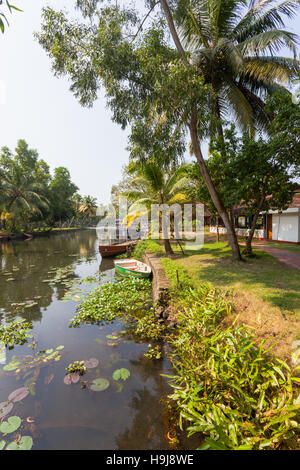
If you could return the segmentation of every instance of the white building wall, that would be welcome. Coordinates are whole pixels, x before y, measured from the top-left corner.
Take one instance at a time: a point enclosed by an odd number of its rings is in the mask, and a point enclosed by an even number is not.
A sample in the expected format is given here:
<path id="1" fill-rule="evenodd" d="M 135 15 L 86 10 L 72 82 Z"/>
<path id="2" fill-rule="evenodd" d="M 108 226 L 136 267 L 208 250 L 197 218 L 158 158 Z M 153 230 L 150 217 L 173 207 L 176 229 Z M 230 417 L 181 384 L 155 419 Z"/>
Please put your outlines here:
<path id="1" fill-rule="evenodd" d="M 300 240 L 299 214 L 300 212 L 294 213 L 273 214 L 272 219 L 272 240 L 284 241 L 293 242 L 299 242 Z"/>
<path id="2" fill-rule="evenodd" d="M 250 229 L 236 228 L 235 230 L 238 236 L 245 237 L 249 235 Z M 255 229 L 254 234 L 254 238 L 264 238 L 264 230 L 262 229 Z M 217 227 L 215 226 L 210 226 L 210 233 L 216 234 L 217 232 Z M 219 234 L 225 234 L 227 233 L 227 229 L 223 227 L 219 227 Z"/>

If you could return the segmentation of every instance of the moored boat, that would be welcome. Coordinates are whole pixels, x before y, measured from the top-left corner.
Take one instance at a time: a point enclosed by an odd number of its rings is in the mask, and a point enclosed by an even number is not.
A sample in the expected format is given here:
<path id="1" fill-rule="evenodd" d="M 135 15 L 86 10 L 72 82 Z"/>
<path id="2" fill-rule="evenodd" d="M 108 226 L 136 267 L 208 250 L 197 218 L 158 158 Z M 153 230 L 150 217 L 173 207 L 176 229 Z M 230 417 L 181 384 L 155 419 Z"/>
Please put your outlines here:
<path id="1" fill-rule="evenodd" d="M 130 277 L 149 278 L 151 275 L 151 267 L 146 264 L 134 259 L 127 259 L 125 260 L 118 260 L 114 261 L 115 269 L 116 273 L 122 276 L 126 277 Z"/>
<path id="2" fill-rule="evenodd" d="M 130 241 L 128 242 L 120 243 L 116 243 L 108 245 L 109 244 L 103 245 L 99 245 L 99 250 L 102 257 L 105 257 L 116 256 L 120 254 L 126 253 L 127 249 L 132 246 L 136 244 L 136 241 Z"/>

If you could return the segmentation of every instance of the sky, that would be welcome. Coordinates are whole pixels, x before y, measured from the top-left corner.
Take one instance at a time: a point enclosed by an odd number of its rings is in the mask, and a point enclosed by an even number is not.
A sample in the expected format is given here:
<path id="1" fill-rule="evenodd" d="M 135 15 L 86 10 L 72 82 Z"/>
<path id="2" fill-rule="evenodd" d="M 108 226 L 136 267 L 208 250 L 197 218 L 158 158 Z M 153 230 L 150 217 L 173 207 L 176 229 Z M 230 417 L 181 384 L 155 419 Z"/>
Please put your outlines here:
<path id="1" fill-rule="evenodd" d="M 109 203 L 111 186 L 118 183 L 121 177 L 122 168 L 128 161 L 128 154 L 126 150 L 128 130 L 122 131 L 120 126 L 111 121 L 111 112 L 106 108 L 104 95 L 102 91 L 92 109 L 82 108 L 69 90 L 70 83 L 64 78 L 55 78 L 51 70 L 51 62 L 45 52 L 34 38 L 33 33 L 40 30 L 42 7 L 49 5 L 57 9 L 74 5 L 74 0 L 13 0 L 13 4 L 23 9 L 23 13 L 17 12 L 7 16 L 10 24 L 4 35 L 0 34 L 0 147 L 7 146 L 11 149 L 15 148 L 19 139 L 25 139 L 31 148 L 37 149 L 41 158 L 47 162 L 53 172 L 54 167 L 65 166 L 70 170 L 72 180 L 79 188 L 80 194 L 96 197 L 99 203 Z M 300 32 L 300 21 L 299 17 L 289 25 L 294 32 Z"/>

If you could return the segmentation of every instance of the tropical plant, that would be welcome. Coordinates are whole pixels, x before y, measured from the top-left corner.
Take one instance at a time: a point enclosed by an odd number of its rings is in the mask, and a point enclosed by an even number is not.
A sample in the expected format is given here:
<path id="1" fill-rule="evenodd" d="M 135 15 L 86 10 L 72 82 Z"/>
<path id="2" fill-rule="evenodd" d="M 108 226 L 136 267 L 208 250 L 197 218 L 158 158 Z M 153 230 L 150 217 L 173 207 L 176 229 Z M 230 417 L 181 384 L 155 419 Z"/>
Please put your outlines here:
<path id="1" fill-rule="evenodd" d="M 196 434 L 205 441 L 199 449 L 228 450 L 285 449 L 297 448 L 299 436 L 299 416 L 300 405 L 297 387 L 299 366 L 293 369 L 280 359 L 272 356 L 270 352 L 275 343 L 271 344 L 272 338 L 267 338 L 257 345 L 253 334 L 244 327 L 237 327 L 234 323 L 230 325 L 232 317 L 230 301 L 226 291 L 221 291 L 208 285 L 202 285 L 196 289 L 188 286 L 176 305 L 177 317 L 180 328 L 168 339 L 173 349 L 170 358 L 176 373 L 170 377 L 174 392 L 170 397 L 176 404 L 179 415 L 179 423 L 182 428 L 187 422 L 189 435 Z M 172 260 L 168 260 L 175 270 L 179 265 Z"/>
<path id="2" fill-rule="evenodd" d="M 0 28 L 3 34 L 5 30 L 5 21 L 8 26 L 9 24 L 5 13 L 3 13 L 3 8 L 1 5 L 3 4 L 3 0 L 1 0 L 0 3 Z M 10 13 L 12 13 L 12 10 L 23 11 L 11 4 L 10 4 L 8 0 L 5 0 L 6 7 L 7 7 Z"/>
<path id="3" fill-rule="evenodd" d="M 90 196 L 85 196 L 82 200 L 79 206 L 78 212 L 84 216 L 93 217 L 96 215 L 97 203 L 97 199 Z"/>
<path id="4" fill-rule="evenodd" d="M 138 218 L 146 213 L 151 213 L 154 205 L 160 206 L 158 210 L 162 223 L 162 230 L 165 250 L 168 255 L 174 252 L 171 247 L 170 238 L 171 234 L 170 229 L 167 225 L 167 215 L 170 215 L 170 209 L 166 207 L 177 203 L 182 204 L 188 202 L 187 187 L 189 183 L 187 172 L 187 165 L 184 164 L 166 171 L 155 162 L 150 161 L 143 164 L 137 164 L 132 166 L 130 171 L 133 173 L 132 183 L 134 189 L 123 192 L 122 195 L 127 197 L 132 203 L 126 220 L 129 225 Z"/>
<path id="5" fill-rule="evenodd" d="M 2 203 L 6 212 L 12 214 L 12 230 L 15 231 L 17 220 L 20 216 L 29 220 L 32 215 L 36 213 L 41 214 L 41 209 L 48 207 L 49 201 L 42 195 L 43 189 L 43 185 L 33 180 L 31 175 L 24 173 L 23 168 L 15 161 L 11 161 L 10 164 L 9 170 L 5 171 L 0 168 L 1 187 L 2 197 Z"/>
<path id="6" fill-rule="evenodd" d="M 158 116 L 157 122 L 151 126 L 160 135 L 162 123 L 169 135 L 180 135 L 177 130 L 181 127 L 190 134 L 193 151 L 214 204 L 226 227 L 234 256 L 238 261 L 241 257 L 233 224 L 209 173 L 201 148 L 200 141 L 215 133 L 223 143 L 223 120 L 225 115 L 232 117 L 232 111 L 241 125 L 249 131 L 253 131 L 256 124 L 267 124 L 270 117 L 264 108 L 264 96 L 286 84 L 297 74 L 298 63 L 296 59 L 277 56 L 279 49 L 285 45 L 295 54 L 296 35 L 284 29 L 284 17 L 291 18 L 299 5 L 299 0 L 278 2 L 268 0 L 253 1 L 239 0 L 184 0 L 177 2 L 164 0 L 146 2 L 147 14 L 141 17 L 140 11 L 106 2 L 91 2 L 88 9 L 85 1 L 78 0 L 77 5 L 85 19 L 81 23 L 76 20 L 68 19 L 63 11 L 56 12 L 50 8 L 44 9 L 42 30 L 38 37 L 40 43 L 52 59 L 54 72 L 59 75 L 66 74 L 71 78 L 71 89 L 82 105 L 89 106 L 96 100 L 98 88 L 103 85 L 107 93 L 108 104 L 113 114 L 113 120 L 124 127 L 130 123 L 139 136 L 148 131 L 151 113 Z M 172 48 L 168 39 L 170 32 L 177 49 Z M 161 12 L 156 14 L 153 9 L 161 5 Z M 147 134 L 143 141 L 150 140 Z"/>

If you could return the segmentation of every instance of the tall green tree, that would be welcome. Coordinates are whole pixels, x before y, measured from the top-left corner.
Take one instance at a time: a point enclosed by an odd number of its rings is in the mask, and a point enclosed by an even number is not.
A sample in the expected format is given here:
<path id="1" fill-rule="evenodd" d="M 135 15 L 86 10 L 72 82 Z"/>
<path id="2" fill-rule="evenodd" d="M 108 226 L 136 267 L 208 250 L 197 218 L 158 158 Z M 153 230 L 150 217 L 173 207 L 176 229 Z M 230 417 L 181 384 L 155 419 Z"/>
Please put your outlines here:
<path id="1" fill-rule="evenodd" d="M 185 203 L 190 200 L 186 192 L 187 184 L 188 180 L 187 175 L 187 168 L 185 164 L 167 171 L 161 167 L 154 161 L 148 161 L 148 162 L 131 167 L 130 173 L 132 174 L 131 189 L 123 191 L 121 195 L 125 196 L 133 203 L 129 209 L 127 221 L 130 224 L 141 215 L 141 207 L 146 208 L 146 213 L 151 214 L 151 207 L 154 205 L 166 205 L 171 206 L 176 203 Z M 170 242 L 171 232 L 171 227 L 166 227 L 166 213 L 161 212 L 160 216 L 162 223 L 163 238 L 165 250 L 168 255 L 173 253 Z"/>
<path id="2" fill-rule="evenodd" d="M 97 206 L 97 199 L 89 195 L 84 197 L 83 197 L 78 210 L 79 214 L 90 218 L 96 216 Z"/>
<path id="3" fill-rule="evenodd" d="M 5 212 L 7 212 L 12 215 L 12 231 L 15 231 L 18 220 L 26 223 L 36 214 L 42 214 L 41 209 L 48 207 L 48 202 L 42 194 L 43 186 L 39 183 L 33 180 L 30 174 L 24 173 L 23 169 L 16 161 L 12 161 L 8 171 L 4 171 L 0 169 L 1 188 L 2 196 L 2 204 Z"/>
<path id="4" fill-rule="evenodd" d="M 34 149 L 29 148 L 25 140 L 19 140 L 16 148 L 13 153 L 8 147 L 1 148 L 0 163 L 0 180 L 1 190 L 0 205 L 2 210 L 11 214 L 13 222 L 13 230 L 17 223 L 29 225 L 31 221 L 38 219 L 46 215 L 49 208 L 47 190 L 50 179 L 50 174 L 48 165 L 43 160 L 39 159 L 38 152 Z"/>
<path id="5" fill-rule="evenodd" d="M 51 181 L 49 186 L 51 206 L 52 213 L 51 216 L 53 222 L 62 221 L 66 219 L 70 219 L 76 215 L 74 210 L 74 206 L 72 202 L 72 198 L 78 190 L 78 188 L 71 180 L 70 173 L 68 169 L 64 167 L 59 167 L 54 169 L 54 175 Z"/>
<path id="6" fill-rule="evenodd" d="M 229 215 L 208 171 L 201 147 L 201 140 L 216 133 L 223 145 L 221 155 L 225 156 L 223 121 L 226 112 L 235 114 L 240 124 L 250 132 L 256 125 L 267 124 L 270 117 L 264 108 L 264 98 L 266 94 L 283 85 L 295 76 L 298 65 L 297 60 L 274 56 L 283 45 L 295 52 L 296 36 L 283 28 L 283 17 L 292 17 L 300 1 L 285 1 L 277 5 L 271 1 L 214 0 L 148 1 L 144 2 L 149 11 L 144 15 L 130 7 L 113 5 L 109 2 L 78 0 L 76 4 L 83 14 L 84 21 L 69 19 L 63 11 L 56 12 L 50 8 L 44 8 L 42 30 L 38 37 L 40 43 L 52 59 L 53 69 L 57 75 L 67 74 L 71 80 L 71 89 L 82 105 L 90 106 L 96 98 L 99 87 L 104 86 L 109 106 L 113 114 L 112 119 L 123 127 L 129 124 L 147 124 L 153 109 L 159 117 L 158 122 L 163 117 L 174 132 L 181 126 L 189 133 L 193 149 L 212 200 L 227 229 L 234 257 L 240 260 L 240 253 L 234 228 Z M 174 41 L 175 50 L 170 43 L 169 34 Z"/>

